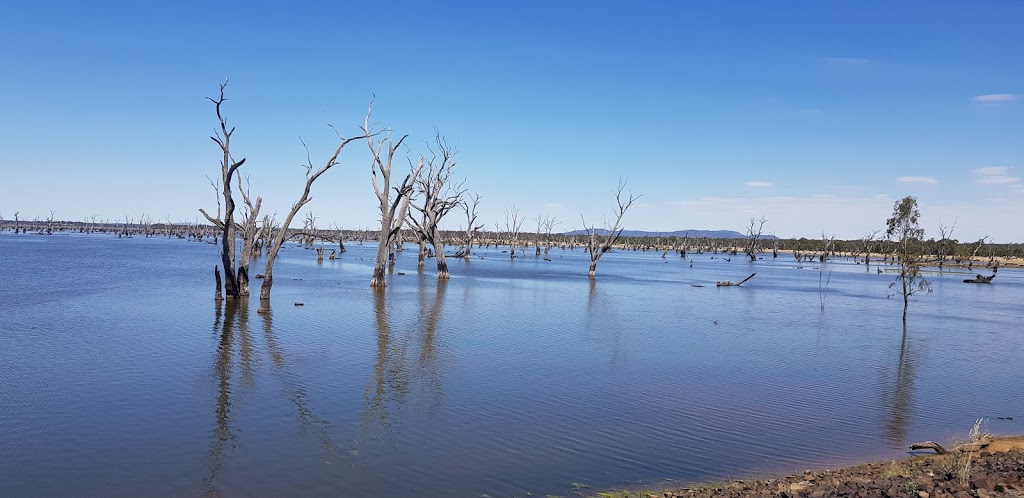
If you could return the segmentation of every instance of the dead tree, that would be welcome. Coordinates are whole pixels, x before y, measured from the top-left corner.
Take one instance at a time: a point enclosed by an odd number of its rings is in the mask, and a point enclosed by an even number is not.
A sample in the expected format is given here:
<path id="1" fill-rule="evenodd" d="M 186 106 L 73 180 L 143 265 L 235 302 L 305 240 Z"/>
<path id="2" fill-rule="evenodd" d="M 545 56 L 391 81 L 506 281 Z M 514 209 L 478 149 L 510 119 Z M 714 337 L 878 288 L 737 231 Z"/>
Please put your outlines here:
<path id="1" fill-rule="evenodd" d="M 953 232 L 957 222 L 956 218 L 950 227 L 943 225 L 940 221 L 938 229 L 940 237 L 937 250 L 938 267 L 940 271 L 943 269 L 946 258 L 950 255 L 950 244 Z"/>
<path id="2" fill-rule="evenodd" d="M 973 263 L 976 258 L 978 253 L 985 243 L 990 236 L 986 234 L 986 235 L 979 239 L 971 255 L 968 260 L 968 267 L 969 269 L 973 267 Z"/>
<path id="3" fill-rule="evenodd" d="M 560 224 L 554 216 L 548 216 L 544 218 L 543 224 L 543 228 L 545 236 L 545 240 L 544 255 L 548 254 L 552 244 L 552 234 L 554 227 Z"/>
<path id="4" fill-rule="evenodd" d="M 390 139 L 391 129 L 385 130 L 383 138 L 375 142 L 373 137 L 377 135 L 370 121 L 370 112 L 368 112 L 362 129 L 372 155 L 371 168 L 371 179 L 379 204 L 381 215 L 381 226 L 378 238 L 378 246 L 375 264 L 370 287 L 386 287 L 385 270 L 392 246 L 405 222 L 414 187 L 412 179 L 418 176 L 423 166 L 423 161 L 419 162 L 418 167 L 404 178 L 398 187 L 391 187 L 392 164 L 396 153 L 408 135 L 404 135 L 396 143 Z M 387 145 L 387 157 L 382 157 L 382 148 Z M 391 190 L 395 190 L 393 200 Z M 369 105 L 371 112 L 373 102 Z"/>
<path id="5" fill-rule="evenodd" d="M 830 238 L 823 230 L 822 234 L 822 251 L 819 257 L 819 261 L 823 263 L 827 261 L 829 257 L 829 255 L 835 253 L 835 240 L 836 236 L 833 234 Z"/>
<path id="6" fill-rule="evenodd" d="M 477 225 L 478 214 L 477 210 L 481 196 L 478 194 L 469 195 L 461 202 L 461 206 L 465 212 L 467 217 L 466 242 L 466 246 L 462 255 L 465 260 L 469 260 L 471 256 L 471 250 L 473 242 L 479 230 L 485 227 L 483 224 Z"/>
<path id="7" fill-rule="evenodd" d="M 221 228 L 221 258 L 224 269 L 224 289 L 227 299 L 233 299 L 239 297 L 239 290 L 237 278 L 235 274 L 235 230 L 234 215 L 235 205 L 231 191 L 231 180 L 236 170 L 244 164 L 245 158 L 235 162 L 230 150 L 230 139 L 236 128 L 228 128 L 227 122 L 222 113 L 222 106 L 225 101 L 224 92 L 228 81 L 220 84 L 220 93 L 218 98 L 206 97 L 214 103 L 220 129 L 215 131 L 215 135 L 210 137 L 220 148 L 222 153 L 220 182 L 224 203 L 224 210 L 223 219 L 214 219 L 200 208 L 200 212 L 217 227 Z"/>
<path id="8" fill-rule="evenodd" d="M 15 234 L 18 234 L 20 229 L 20 221 L 19 216 L 20 212 L 15 212 L 14 214 L 15 230 Z"/>
<path id="9" fill-rule="evenodd" d="M 521 215 L 517 207 L 514 205 L 505 210 L 505 215 L 504 224 L 500 231 L 506 235 L 508 243 L 510 247 L 510 259 L 515 259 L 515 249 L 518 242 L 520 231 L 525 219 Z"/>
<path id="10" fill-rule="evenodd" d="M 275 230 L 270 243 L 267 247 L 266 266 L 260 294 L 261 301 L 269 300 L 273 283 L 273 266 L 278 253 L 287 237 L 288 229 L 296 214 L 308 203 L 312 200 L 310 193 L 312 185 L 318 178 L 338 163 L 340 154 L 345 146 L 353 141 L 368 137 L 365 135 L 348 138 L 344 138 L 333 126 L 328 123 L 329 127 L 335 132 L 340 142 L 335 151 L 321 167 L 314 172 L 314 168 L 308 149 L 303 141 L 303 145 L 307 153 L 307 160 L 304 166 L 306 170 L 305 176 L 306 180 L 302 194 L 292 206 L 281 226 Z"/>
<path id="11" fill-rule="evenodd" d="M 615 220 L 610 229 L 606 225 L 604 233 L 599 235 L 596 228 L 587 226 L 585 219 L 583 219 L 583 224 L 589 235 L 589 251 L 591 261 L 588 274 L 591 278 L 595 277 L 596 267 L 600 258 L 613 247 L 623 232 L 622 220 L 626 212 L 640 196 L 634 196 L 631 192 L 627 199 L 623 198 L 626 182 L 620 180 L 615 194 L 616 206 L 614 215 Z"/>
<path id="12" fill-rule="evenodd" d="M 880 230 L 874 230 L 867 234 L 860 239 L 862 246 L 862 250 L 864 253 L 864 263 L 866 267 L 866 271 L 870 271 L 870 256 L 872 247 L 876 238 L 880 232 Z"/>
<path id="13" fill-rule="evenodd" d="M 746 246 L 745 251 L 751 262 L 756 261 L 758 252 L 760 252 L 760 240 L 764 224 L 766 223 L 766 219 L 763 215 L 758 221 L 753 218 L 750 219 L 747 229 Z"/>
<path id="14" fill-rule="evenodd" d="M 444 253 L 439 223 L 454 208 L 461 205 L 461 199 L 465 191 L 460 183 L 454 186 L 450 182 L 452 172 L 457 163 L 455 156 L 457 151 L 453 146 L 449 146 L 443 137 L 437 134 L 434 139 L 438 150 L 432 152 L 432 158 L 426 161 L 426 168 L 415 179 L 417 189 L 422 198 L 421 204 L 412 206 L 421 214 L 421 221 L 417 221 L 410 213 L 409 223 L 420 236 L 420 240 L 431 244 L 434 250 L 439 281 L 451 278 Z"/>
<path id="15" fill-rule="evenodd" d="M 261 197 L 257 196 L 254 202 L 250 197 L 249 192 L 248 178 L 246 178 L 246 185 L 243 189 L 241 174 L 237 177 L 239 193 L 240 191 L 245 205 L 241 222 L 238 228 L 242 236 L 242 248 L 237 268 L 237 279 L 240 296 L 249 296 L 249 277 L 248 273 L 250 261 L 257 250 L 257 238 L 260 232 L 257 223 L 262 201 Z"/>
<path id="16" fill-rule="evenodd" d="M 534 240 L 535 250 L 535 255 L 539 257 L 542 253 L 541 248 L 541 244 L 542 230 L 544 223 L 544 218 L 542 214 L 538 214 L 536 219 L 537 227 Z"/>

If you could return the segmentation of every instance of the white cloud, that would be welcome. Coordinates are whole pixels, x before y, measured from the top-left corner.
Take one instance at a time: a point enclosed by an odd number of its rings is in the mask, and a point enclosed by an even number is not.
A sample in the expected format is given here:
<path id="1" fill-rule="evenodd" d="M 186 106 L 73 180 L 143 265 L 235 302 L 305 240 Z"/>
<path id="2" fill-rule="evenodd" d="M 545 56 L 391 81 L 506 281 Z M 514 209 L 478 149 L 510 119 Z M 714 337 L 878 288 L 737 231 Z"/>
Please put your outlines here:
<path id="1" fill-rule="evenodd" d="M 991 105 L 1010 102 L 1017 100 L 1018 96 L 1013 94 L 986 94 L 982 95 L 973 96 L 972 100 L 977 103 Z"/>
<path id="2" fill-rule="evenodd" d="M 1018 187 L 1022 180 L 1020 177 L 1009 176 L 1009 168 L 998 166 L 980 168 L 973 170 L 977 183 L 991 185 L 1000 185 L 1015 184 L 1014 187 Z"/>
<path id="3" fill-rule="evenodd" d="M 903 176 L 896 179 L 901 183 L 924 184 L 938 184 L 939 182 L 936 178 L 932 177 L 922 176 Z"/>
<path id="4" fill-rule="evenodd" d="M 743 184 L 745 187 L 756 188 L 769 188 L 773 187 L 773 183 L 766 181 L 748 181 Z"/>
<path id="5" fill-rule="evenodd" d="M 560 209 L 564 206 L 560 203 L 548 203 L 546 204 L 545 205 L 545 209 L 554 210 Z"/>

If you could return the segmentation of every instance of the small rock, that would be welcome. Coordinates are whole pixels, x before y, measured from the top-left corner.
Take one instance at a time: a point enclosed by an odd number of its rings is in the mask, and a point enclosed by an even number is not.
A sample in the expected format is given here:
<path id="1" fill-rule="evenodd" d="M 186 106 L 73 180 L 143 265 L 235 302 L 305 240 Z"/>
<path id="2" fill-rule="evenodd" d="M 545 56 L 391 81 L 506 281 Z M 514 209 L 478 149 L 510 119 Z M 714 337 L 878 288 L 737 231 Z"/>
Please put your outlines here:
<path id="1" fill-rule="evenodd" d="M 920 491 L 916 494 L 920 498 L 929 498 L 930 496 L 930 494 L 926 491 Z"/>

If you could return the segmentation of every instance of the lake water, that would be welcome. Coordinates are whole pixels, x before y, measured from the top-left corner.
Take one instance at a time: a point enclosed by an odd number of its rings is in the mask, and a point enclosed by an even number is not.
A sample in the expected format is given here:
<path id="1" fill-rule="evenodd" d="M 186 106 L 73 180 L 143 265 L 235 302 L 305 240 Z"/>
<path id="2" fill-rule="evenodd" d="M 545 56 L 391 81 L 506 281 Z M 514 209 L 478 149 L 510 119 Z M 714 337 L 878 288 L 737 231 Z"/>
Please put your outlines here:
<path id="1" fill-rule="evenodd" d="M 257 315 L 258 302 L 215 305 L 211 272 L 219 261 L 217 245 L 162 238 L 117 239 L 107 235 L 2 235 L 0 239 L 0 495 L 223 495 L 468 496 L 569 495 L 575 481 L 600 490 L 677 479 L 691 481 L 753 476 L 903 456 L 909 442 L 963 437 L 977 417 L 990 417 L 991 432 L 1024 434 L 1024 271 L 1001 269 L 993 285 L 963 285 L 964 273 L 930 274 L 935 292 L 912 301 L 905 335 L 899 298 L 886 298 L 893 276 L 845 262 L 797 264 L 789 255 L 750 263 L 741 255 L 726 262 L 721 255 L 662 256 L 653 252 L 613 252 L 603 256 L 595 281 L 586 277 L 588 258 L 582 251 L 552 249 L 549 262 L 531 254 L 513 261 L 494 248 L 479 250 L 471 262 L 450 258 L 452 280 L 437 284 L 431 259 L 419 274 L 413 248 L 403 253 L 384 293 L 369 288 L 375 246 L 352 244 L 339 260 L 317 263 L 315 252 L 288 245 L 279 256 L 270 315 Z M 739 280 L 756 271 L 758 275 L 740 288 L 715 288 L 715 280 Z"/>

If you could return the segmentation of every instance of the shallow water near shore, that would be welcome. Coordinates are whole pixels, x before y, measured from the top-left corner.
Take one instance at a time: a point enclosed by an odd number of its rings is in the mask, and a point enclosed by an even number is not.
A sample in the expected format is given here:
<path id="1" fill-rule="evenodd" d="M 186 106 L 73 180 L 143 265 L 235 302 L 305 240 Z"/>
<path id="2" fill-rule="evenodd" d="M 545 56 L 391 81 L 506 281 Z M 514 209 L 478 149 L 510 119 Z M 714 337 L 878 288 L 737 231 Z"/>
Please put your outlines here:
<path id="1" fill-rule="evenodd" d="M 532 252 L 514 261 L 499 249 L 474 249 L 474 260 L 449 259 L 452 279 L 438 285 L 432 260 L 418 273 L 414 247 L 403 252 L 384 292 L 369 289 L 375 245 L 351 243 L 340 259 L 318 263 L 314 252 L 290 244 L 279 255 L 270 314 L 257 314 L 258 302 L 214 304 L 212 269 L 219 261 L 218 246 L 175 239 L 2 233 L 0 248 L 0 495 L 148 495 L 214 493 L 229 495 L 466 496 L 567 495 L 574 481 L 605 489 L 670 479 L 704 481 L 900 457 L 910 442 L 964 436 L 977 417 L 991 417 L 989 431 L 1024 434 L 1024 307 L 1024 270 L 1002 268 L 992 285 L 964 285 L 965 272 L 927 273 L 935 291 L 911 301 L 907 329 L 902 329 L 900 298 L 887 298 L 894 274 L 843 261 L 799 264 L 787 255 L 754 262 L 712 254 L 668 255 L 652 252 L 610 252 L 601 259 L 596 280 L 586 278 L 588 256 L 581 250 L 552 249 L 547 262 Z M 715 280 L 740 280 L 755 271 L 756 276 L 740 288 L 715 288 Z M 262 273 L 262 260 L 256 260 L 250 273 Z"/>

